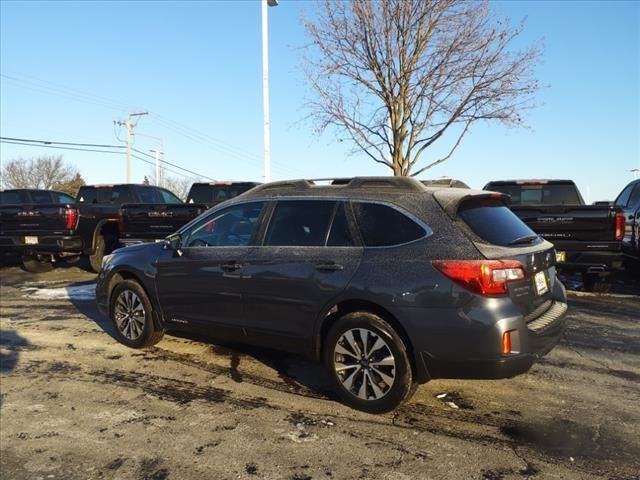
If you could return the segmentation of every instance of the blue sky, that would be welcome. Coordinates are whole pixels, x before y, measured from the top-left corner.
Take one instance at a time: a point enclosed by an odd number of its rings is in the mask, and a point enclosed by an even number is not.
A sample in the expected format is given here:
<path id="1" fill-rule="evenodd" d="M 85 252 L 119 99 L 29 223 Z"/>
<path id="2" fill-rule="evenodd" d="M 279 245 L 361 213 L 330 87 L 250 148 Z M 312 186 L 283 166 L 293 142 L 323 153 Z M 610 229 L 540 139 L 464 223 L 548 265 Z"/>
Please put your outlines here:
<path id="1" fill-rule="evenodd" d="M 198 2 L 0 2 L 0 128 L 1 136 L 105 144 L 118 144 L 112 120 L 125 118 L 127 111 L 151 111 L 137 126 L 136 148 L 145 152 L 158 147 L 157 141 L 144 135 L 162 138 L 167 160 L 216 179 L 262 180 L 262 128 L 260 2 L 250 0 Z M 450 160 L 420 175 L 425 179 L 451 175 L 479 188 L 492 179 L 519 178 L 573 178 L 589 200 L 612 199 L 633 176 L 625 170 L 640 168 L 640 2 L 494 2 L 495 12 L 516 21 L 528 17 L 522 43 L 544 40 L 543 62 L 536 71 L 542 84 L 549 85 L 536 98 L 541 106 L 527 116 L 528 129 L 507 130 L 498 124 L 477 125 Z M 306 40 L 300 20 L 301 11 L 312 12 L 316 3 L 281 0 L 279 7 L 269 9 L 273 179 L 389 174 L 388 170 L 362 155 L 349 156 L 349 149 L 330 132 L 318 137 L 309 123 L 304 121 L 307 91 L 297 58 Z M 64 153 L 64 159 L 78 167 L 90 184 L 125 181 L 125 157 L 120 155 L 48 150 L 0 143 L 2 161 L 46 153 Z M 153 167 L 134 158 L 133 179 L 139 182 Z"/>

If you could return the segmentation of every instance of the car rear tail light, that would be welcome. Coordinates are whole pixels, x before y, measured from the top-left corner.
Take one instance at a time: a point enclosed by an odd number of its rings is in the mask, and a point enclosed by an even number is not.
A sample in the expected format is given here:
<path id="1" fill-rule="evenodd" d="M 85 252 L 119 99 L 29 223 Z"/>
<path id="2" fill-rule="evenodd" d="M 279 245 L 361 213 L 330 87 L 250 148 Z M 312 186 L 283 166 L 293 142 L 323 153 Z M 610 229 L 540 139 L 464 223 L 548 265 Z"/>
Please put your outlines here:
<path id="1" fill-rule="evenodd" d="M 75 229 L 77 225 L 78 219 L 78 213 L 77 209 L 73 208 L 65 208 L 64 211 L 65 225 L 65 229 L 70 230 Z"/>
<path id="2" fill-rule="evenodd" d="M 623 212 L 617 212 L 615 219 L 615 241 L 619 241 L 623 239 L 625 232 L 625 218 Z"/>
<path id="3" fill-rule="evenodd" d="M 520 262 L 511 260 L 437 260 L 432 262 L 433 266 L 450 279 L 467 289 L 475 293 L 486 296 L 502 296 L 508 293 L 507 286 L 508 282 L 525 279 L 526 275 L 524 268 Z"/>
<path id="4" fill-rule="evenodd" d="M 123 209 L 118 209 L 118 230 L 121 234 L 124 230 L 124 213 Z"/>
<path id="5" fill-rule="evenodd" d="M 511 335 L 511 331 L 508 331 L 503 333 L 502 337 L 501 348 L 501 353 L 504 355 L 512 353 Z"/>

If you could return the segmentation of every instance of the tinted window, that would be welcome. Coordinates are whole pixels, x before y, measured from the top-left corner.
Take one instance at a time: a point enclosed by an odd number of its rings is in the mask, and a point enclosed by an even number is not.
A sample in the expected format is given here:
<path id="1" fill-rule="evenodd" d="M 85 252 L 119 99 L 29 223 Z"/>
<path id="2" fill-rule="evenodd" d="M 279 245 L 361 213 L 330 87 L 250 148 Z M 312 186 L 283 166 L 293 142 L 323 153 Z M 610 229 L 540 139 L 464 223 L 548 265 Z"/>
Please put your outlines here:
<path id="1" fill-rule="evenodd" d="M 61 193 L 54 193 L 52 192 L 54 197 L 57 202 L 58 203 L 65 204 L 74 203 L 75 199 L 69 195 Z"/>
<path id="2" fill-rule="evenodd" d="M 514 244 L 516 240 L 520 239 L 519 245 L 526 244 L 535 244 L 541 241 L 533 231 L 508 208 L 500 203 L 485 201 L 478 201 L 462 206 L 458 212 L 458 214 L 477 236 L 486 241 L 495 245 L 506 246 Z"/>
<path id="3" fill-rule="evenodd" d="M 235 197 L 253 188 L 253 185 L 194 185 L 190 192 L 188 201 L 191 203 L 218 203 Z"/>
<path id="4" fill-rule="evenodd" d="M 31 198 L 31 203 L 41 204 L 54 203 L 51 193 L 48 191 L 36 190 L 30 192 Z"/>
<path id="5" fill-rule="evenodd" d="M 183 203 L 179 198 L 172 193 L 166 190 L 160 188 L 159 192 L 162 198 L 163 202 L 163 203 L 170 204 L 179 204 Z"/>
<path id="6" fill-rule="evenodd" d="M 629 184 L 621 193 L 618 197 L 615 202 L 615 206 L 625 207 L 627 204 L 630 198 L 632 190 L 633 190 L 634 184 Z"/>
<path id="7" fill-rule="evenodd" d="M 370 203 L 354 203 L 353 206 L 359 228 L 366 246 L 388 246 L 401 244 L 413 241 L 422 237 L 426 234 L 425 230 L 413 220 L 399 211 L 386 205 Z"/>
<path id="8" fill-rule="evenodd" d="M 141 186 L 137 187 L 137 191 L 140 198 L 141 203 L 152 203 L 154 204 L 163 203 L 162 197 L 157 189 L 152 187 Z"/>
<path id="9" fill-rule="evenodd" d="M 635 188 L 632 194 L 631 195 L 629 202 L 626 204 L 630 207 L 636 207 L 640 205 L 640 184 L 636 184 Z"/>
<path id="10" fill-rule="evenodd" d="M 556 185 L 552 184 L 517 185 L 503 185 L 489 184 L 485 189 L 503 193 L 509 195 L 511 203 L 515 205 L 565 204 L 583 204 L 574 185 L 566 184 L 560 184 Z"/>
<path id="11" fill-rule="evenodd" d="M 259 202 L 229 207 L 213 214 L 194 227 L 190 232 L 184 235 L 186 247 L 246 246 L 250 244 L 257 227 L 260 214 L 264 204 Z"/>
<path id="12" fill-rule="evenodd" d="M 324 246 L 327 240 L 328 228 L 336 203 L 332 201 L 282 201 L 277 204 L 271 220 L 264 245 L 277 246 Z"/>
<path id="13" fill-rule="evenodd" d="M 78 193 L 78 202 L 85 203 L 99 204 L 103 204 L 110 203 L 112 198 L 112 191 L 113 187 L 82 187 Z"/>
<path id="14" fill-rule="evenodd" d="M 130 203 L 134 201 L 129 186 L 118 186 L 113 188 L 110 201 L 115 204 Z"/>
<path id="15" fill-rule="evenodd" d="M 327 246 L 354 246 L 355 244 L 348 222 L 344 204 L 340 203 L 338 206 L 331 227 L 327 243 Z"/>
<path id="16" fill-rule="evenodd" d="M 18 204 L 23 203 L 22 196 L 20 192 L 14 192 L 9 191 L 5 192 L 0 192 L 0 204 Z"/>

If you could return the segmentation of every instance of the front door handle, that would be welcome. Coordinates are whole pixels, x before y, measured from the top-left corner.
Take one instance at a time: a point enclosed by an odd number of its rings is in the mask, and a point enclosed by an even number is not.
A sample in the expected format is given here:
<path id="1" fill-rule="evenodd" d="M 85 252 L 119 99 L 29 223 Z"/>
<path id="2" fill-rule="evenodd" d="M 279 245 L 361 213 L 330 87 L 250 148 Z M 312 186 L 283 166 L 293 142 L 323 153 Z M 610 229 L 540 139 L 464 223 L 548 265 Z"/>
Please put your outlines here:
<path id="1" fill-rule="evenodd" d="M 234 262 L 231 263 L 221 264 L 221 269 L 227 271 L 234 271 L 238 270 L 243 267 L 242 266 L 241 264 Z"/>
<path id="2" fill-rule="evenodd" d="M 316 269 L 322 271 L 340 271 L 344 269 L 343 265 L 338 264 L 334 262 L 327 262 L 329 263 L 320 264 L 316 264 Z"/>

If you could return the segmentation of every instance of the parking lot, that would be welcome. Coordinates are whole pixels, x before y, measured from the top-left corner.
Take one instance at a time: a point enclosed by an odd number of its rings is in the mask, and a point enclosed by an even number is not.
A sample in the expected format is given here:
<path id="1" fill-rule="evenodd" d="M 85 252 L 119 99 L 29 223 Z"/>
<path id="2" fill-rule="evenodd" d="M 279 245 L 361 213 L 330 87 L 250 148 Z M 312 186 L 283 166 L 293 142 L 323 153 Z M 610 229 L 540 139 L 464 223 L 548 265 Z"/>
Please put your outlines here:
<path id="1" fill-rule="evenodd" d="M 526 375 L 501 381 L 434 381 L 421 386 L 411 402 L 392 414 L 374 416 L 349 409 L 333 399 L 323 368 L 299 357 L 242 346 L 218 344 L 214 338 L 167 336 L 155 347 L 142 351 L 128 349 L 114 340 L 111 322 L 97 311 L 93 299 L 95 275 L 73 266 L 38 275 L 11 266 L 2 268 L 0 440 L 3 478 L 235 479 L 240 478 L 297 479 L 512 479 L 517 478 L 638 479 L 640 468 L 640 296 L 634 293 L 599 295 L 576 292 L 570 295 L 570 321 L 563 342 Z"/>

